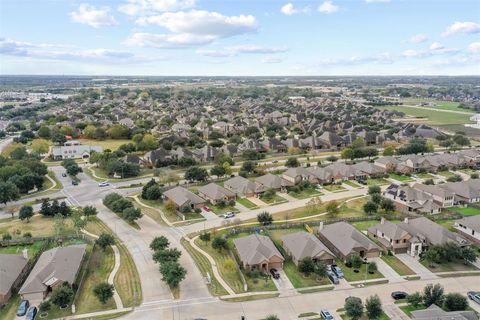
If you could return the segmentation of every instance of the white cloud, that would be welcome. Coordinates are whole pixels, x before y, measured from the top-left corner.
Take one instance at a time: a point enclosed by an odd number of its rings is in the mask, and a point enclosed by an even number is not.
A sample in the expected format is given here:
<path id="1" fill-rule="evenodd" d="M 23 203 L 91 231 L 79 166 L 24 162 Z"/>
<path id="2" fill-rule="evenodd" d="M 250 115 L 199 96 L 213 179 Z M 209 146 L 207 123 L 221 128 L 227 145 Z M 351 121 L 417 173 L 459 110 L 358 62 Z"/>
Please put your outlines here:
<path id="1" fill-rule="evenodd" d="M 343 65 L 352 65 L 371 64 L 369 63 L 378 64 L 390 64 L 394 62 L 394 57 L 390 53 L 387 52 L 376 55 L 368 56 L 353 56 L 349 58 L 337 59 L 325 59 L 318 62 L 317 64 L 322 66 Z"/>
<path id="2" fill-rule="evenodd" d="M 71 18 L 74 22 L 88 25 L 92 27 L 97 28 L 103 26 L 113 26 L 118 24 L 114 17 L 109 14 L 110 8 L 108 7 L 97 8 L 88 4 L 80 4 L 77 10 L 70 13 Z"/>
<path id="3" fill-rule="evenodd" d="M 292 3 L 288 3 L 283 6 L 282 6 L 280 11 L 284 14 L 289 16 L 292 15 L 300 13 L 306 13 L 310 10 L 309 9 L 308 7 L 300 8 L 296 8 Z"/>
<path id="4" fill-rule="evenodd" d="M 439 50 L 444 48 L 444 46 L 438 42 L 433 42 L 429 47 L 430 50 Z"/>
<path id="5" fill-rule="evenodd" d="M 446 31 L 441 34 L 445 37 L 457 34 L 459 33 L 470 34 L 480 33 L 480 25 L 479 23 L 471 22 L 455 22 L 455 23 L 448 27 L 447 27 Z"/>
<path id="6" fill-rule="evenodd" d="M 281 48 L 265 47 L 254 45 L 240 45 L 238 46 L 227 47 L 220 50 L 199 49 L 196 52 L 201 55 L 213 57 L 230 57 L 237 56 L 240 54 L 270 54 L 283 53 L 289 50 L 286 48 Z"/>
<path id="7" fill-rule="evenodd" d="M 480 53 L 480 42 L 476 42 L 472 43 L 468 46 L 467 51 L 467 52 L 472 53 Z"/>
<path id="8" fill-rule="evenodd" d="M 217 38 L 208 35 L 204 36 L 195 35 L 189 34 L 163 34 L 141 33 L 134 33 L 125 40 L 123 44 L 130 46 L 147 47 L 164 49 L 177 48 L 184 48 L 194 46 L 204 45 L 210 43 Z"/>
<path id="9" fill-rule="evenodd" d="M 191 8 L 195 6 L 195 0 L 127 0 L 125 4 L 119 6 L 118 10 L 128 15 L 134 16 L 137 15 L 150 15 L 153 13 L 182 10 Z"/>
<path id="10" fill-rule="evenodd" d="M 333 4 L 333 2 L 329 0 L 326 0 L 328 1 L 324 1 L 318 8 L 318 11 L 323 13 L 327 13 L 328 14 L 336 12 L 339 10 L 339 6 Z"/>
<path id="11" fill-rule="evenodd" d="M 279 63 L 283 62 L 283 59 L 278 57 L 270 57 L 270 56 L 262 59 L 261 62 L 265 64 L 272 64 Z"/>
<path id="12" fill-rule="evenodd" d="M 413 36 L 408 40 L 408 42 L 418 44 L 418 43 L 422 43 L 428 40 L 428 37 L 424 34 L 417 34 Z"/>
<path id="13" fill-rule="evenodd" d="M 406 50 L 402 52 L 402 56 L 408 58 L 419 57 L 420 54 L 421 53 L 415 50 Z"/>
<path id="14" fill-rule="evenodd" d="M 391 2 L 391 0 L 365 0 L 366 3 L 386 3 Z"/>

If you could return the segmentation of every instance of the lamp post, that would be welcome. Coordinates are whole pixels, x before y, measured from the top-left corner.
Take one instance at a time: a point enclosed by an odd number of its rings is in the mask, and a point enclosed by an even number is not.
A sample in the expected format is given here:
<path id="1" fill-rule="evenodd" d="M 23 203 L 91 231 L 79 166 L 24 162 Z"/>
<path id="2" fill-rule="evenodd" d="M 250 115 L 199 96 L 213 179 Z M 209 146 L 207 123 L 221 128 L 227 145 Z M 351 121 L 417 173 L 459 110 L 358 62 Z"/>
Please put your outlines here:
<path id="1" fill-rule="evenodd" d="M 365 280 L 364 284 L 365 286 L 367 282 L 368 272 L 368 266 L 369 264 L 366 257 L 364 259 L 365 265 L 366 263 Z"/>

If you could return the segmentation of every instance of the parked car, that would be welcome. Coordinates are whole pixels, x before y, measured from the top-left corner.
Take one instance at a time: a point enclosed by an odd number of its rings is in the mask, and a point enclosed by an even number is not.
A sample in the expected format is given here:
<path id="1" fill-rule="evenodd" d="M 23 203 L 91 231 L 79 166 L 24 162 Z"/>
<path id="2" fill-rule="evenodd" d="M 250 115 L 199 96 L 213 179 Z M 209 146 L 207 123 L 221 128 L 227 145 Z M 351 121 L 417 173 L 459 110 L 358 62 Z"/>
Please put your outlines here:
<path id="1" fill-rule="evenodd" d="M 203 209 L 208 212 L 209 212 L 213 211 L 207 206 L 204 206 Z"/>
<path id="2" fill-rule="evenodd" d="M 27 300 L 22 300 L 19 305 L 17 309 L 16 315 L 19 316 L 24 316 L 26 313 L 29 307 L 29 301 Z"/>
<path id="3" fill-rule="evenodd" d="M 280 274 L 279 273 L 275 268 L 271 268 L 270 271 L 271 274 L 274 279 L 278 279 L 280 278 Z"/>
<path id="4" fill-rule="evenodd" d="M 227 219 L 235 217 L 235 213 L 233 212 L 228 212 L 224 214 L 224 218 Z"/>
<path id="5" fill-rule="evenodd" d="M 409 295 L 405 292 L 401 291 L 395 291 L 391 293 L 391 297 L 395 300 L 404 299 Z"/>
<path id="6" fill-rule="evenodd" d="M 339 280 L 337 276 L 332 272 L 330 271 L 331 272 L 327 272 L 327 275 L 330 280 L 333 284 L 339 284 Z"/>
<path id="7" fill-rule="evenodd" d="M 111 185 L 107 182 L 102 182 L 97 185 L 100 187 L 105 187 Z"/>
<path id="8" fill-rule="evenodd" d="M 477 303 L 478 304 L 480 304 L 480 292 L 469 291 L 467 294 L 469 299 Z"/>
<path id="9" fill-rule="evenodd" d="M 279 160 L 273 160 L 272 163 L 274 163 L 274 164 L 279 162 L 277 161 Z"/>
<path id="10" fill-rule="evenodd" d="M 320 312 L 321 318 L 327 320 L 334 320 L 334 318 L 330 312 L 328 310 L 322 309 Z"/>
<path id="11" fill-rule="evenodd" d="M 332 272 L 335 273 L 336 276 L 340 279 L 344 278 L 344 276 L 343 272 L 340 267 L 336 266 L 338 265 L 333 265 L 331 268 Z"/>
<path id="12" fill-rule="evenodd" d="M 66 173 L 62 173 L 62 177 L 67 177 L 67 174 Z"/>
<path id="13" fill-rule="evenodd" d="M 72 180 L 72 185 L 78 185 L 78 182 L 76 180 Z"/>
<path id="14" fill-rule="evenodd" d="M 34 320 L 36 318 L 37 312 L 37 308 L 34 306 L 33 306 L 29 308 L 26 314 L 26 320 Z"/>

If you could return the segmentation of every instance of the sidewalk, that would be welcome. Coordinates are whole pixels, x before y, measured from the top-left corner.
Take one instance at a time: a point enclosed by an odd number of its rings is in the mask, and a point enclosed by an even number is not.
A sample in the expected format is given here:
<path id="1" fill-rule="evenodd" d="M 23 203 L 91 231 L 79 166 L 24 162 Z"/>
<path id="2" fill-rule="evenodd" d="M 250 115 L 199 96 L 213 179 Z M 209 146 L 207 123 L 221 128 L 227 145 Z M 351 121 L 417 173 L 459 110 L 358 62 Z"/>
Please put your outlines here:
<path id="1" fill-rule="evenodd" d="M 401 282 L 405 282 L 406 280 L 401 276 L 392 268 L 384 261 L 379 257 L 373 257 L 375 258 L 370 258 L 370 261 L 372 261 L 376 263 L 379 272 L 383 274 L 385 278 L 387 278 L 388 279 L 390 283 Z"/>
<path id="2" fill-rule="evenodd" d="M 424 266 L 415 258 L 407 254 L 397 254 L 396 257 L 398 258 L 405 264 L 413 271 L 418 275 L 419 275 L 421 279 L 436 279 L 439 277 Z"/>

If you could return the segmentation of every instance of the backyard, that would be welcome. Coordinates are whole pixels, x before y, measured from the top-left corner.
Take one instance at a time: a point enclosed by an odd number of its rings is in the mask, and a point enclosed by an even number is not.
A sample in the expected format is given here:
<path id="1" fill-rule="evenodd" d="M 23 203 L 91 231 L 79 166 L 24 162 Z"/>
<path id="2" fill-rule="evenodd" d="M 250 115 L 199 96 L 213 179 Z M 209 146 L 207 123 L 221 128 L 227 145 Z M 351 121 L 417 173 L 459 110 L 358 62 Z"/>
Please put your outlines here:
<path id="1" fill-rule="evenodd" d="M 452 207 L 451 210 L 462 215 L 466 216 L 470 216 L 479 215 L 480 213 L 480 208 L 474 207 L 465 207 L 461 208 L 457 207 Z"/>

